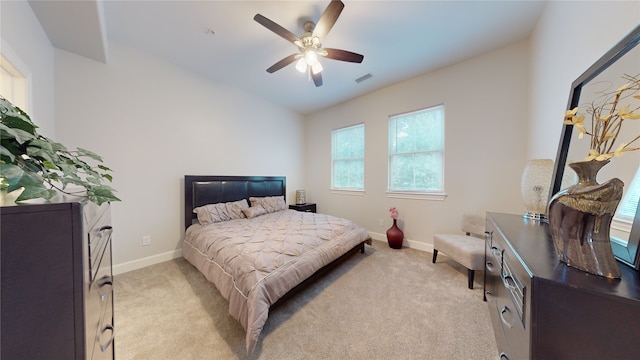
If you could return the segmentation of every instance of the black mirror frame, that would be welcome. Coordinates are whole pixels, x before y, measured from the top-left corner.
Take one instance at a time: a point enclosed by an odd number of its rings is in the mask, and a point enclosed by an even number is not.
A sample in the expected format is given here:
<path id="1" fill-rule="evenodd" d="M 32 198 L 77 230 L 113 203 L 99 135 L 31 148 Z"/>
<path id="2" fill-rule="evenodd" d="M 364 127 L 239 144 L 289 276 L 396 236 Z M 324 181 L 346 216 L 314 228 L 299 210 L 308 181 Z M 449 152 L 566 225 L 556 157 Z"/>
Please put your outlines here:
<path id="1" fill-rule="evenodd" d="M 572 83 L 567 110 L 573 109 L 578 105 L 581 92 L 583 86 L 602 72 L 640 43 L 640 25 L 637 25 L 633 30 L 590 67 Z M 639 204 L 632 226 L 627 247 L 616 242 L 612 242 L 612 249 L 615 256 L 618 260 L 639 270 L 640 268 L 640 231 L 640 206 Z M 563 125 L 550 187 L 549 199 L 561 189 L 562 176 L 566 165 L 569 147 L 572 135 L 573 125 Z"/>

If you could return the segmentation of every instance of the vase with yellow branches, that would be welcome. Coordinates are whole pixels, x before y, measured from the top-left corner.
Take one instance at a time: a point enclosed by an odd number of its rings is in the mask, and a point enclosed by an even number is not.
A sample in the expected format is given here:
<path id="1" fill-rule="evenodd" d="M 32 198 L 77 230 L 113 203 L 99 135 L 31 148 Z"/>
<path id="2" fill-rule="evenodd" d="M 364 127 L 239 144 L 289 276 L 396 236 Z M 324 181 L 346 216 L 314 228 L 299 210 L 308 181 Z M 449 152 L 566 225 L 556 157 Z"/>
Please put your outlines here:
<path id="1" fill-rule="evenodd" d="M 625 83 L 612 93 L 603 93 L 598 102 L 593 102 L 586 107 L 586 112 L 590 119 L 590 124 L 585 125 L 585 116 L 577 107 L 566 112 L 564 124 L 573 126 L 578 132 L 578 139 L 582 139 L 586 134 L 590 139 L 589 151 L 583 161 L 573 162 L 568 165 L 577 173 L 578 182 L 554 195 L 549 202 L 548 208 L 549 226 L 559 260 L 572 267 L 597 275 L 609 278 L 620 278 L 620 271 L 611 248 L 610 239 L 611 222 L 622 196 L 624 183 L 618 177 L 598 184 L 596 178 L 599 170 L 611 161 L 627 152 L 640 150 L 640 134 L 628 134 L 624 132 L 626 123 L 630 121 L 640 121 L 640 76 L 624 76 Z"/>

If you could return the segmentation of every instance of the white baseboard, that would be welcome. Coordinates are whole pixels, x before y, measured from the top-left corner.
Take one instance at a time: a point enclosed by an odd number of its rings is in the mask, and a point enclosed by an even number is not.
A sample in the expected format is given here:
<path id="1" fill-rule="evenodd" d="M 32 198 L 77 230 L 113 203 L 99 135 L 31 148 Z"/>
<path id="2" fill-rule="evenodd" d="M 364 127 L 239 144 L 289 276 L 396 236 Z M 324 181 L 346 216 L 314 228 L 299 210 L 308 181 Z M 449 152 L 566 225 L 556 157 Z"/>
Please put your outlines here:
<path id="1" fill-rule="evenodd" d="M 430 244 L 405 238 L 403 242 L 403 247 L 406 247 L 422 251 L 433 253 L 433 244 Z M 370 232 L 369 233 L 372 239 L 378 241 L 387 242 L 386 233 L 385 234 Z"/>
<path id="2" fill-rule="evenodd" d="M 114 265 L 112 269 L 114 275 L 116 275 L 143 268 L 152 265 L 171 260 L 182 257 L 182 250 L 175 250 L 172 251 L 147 257 L 143 258 L 120 264 Z"/>
<path id="3" fill-rule="evenodd" d="M 172 251 L 147 257 L 116 265 L 113 266 L 113 274 L 116 275 L 139 269 L 156 264 L 182 257 L 182 250 L 175 250 Z M 433 244 L 430 244 L 405 238 L 402 246 L 414 249 L 433 253 Z M 378 241 L 387 242 L 386 234 L 370 232 L 369 233 L 372 239 Z"/>

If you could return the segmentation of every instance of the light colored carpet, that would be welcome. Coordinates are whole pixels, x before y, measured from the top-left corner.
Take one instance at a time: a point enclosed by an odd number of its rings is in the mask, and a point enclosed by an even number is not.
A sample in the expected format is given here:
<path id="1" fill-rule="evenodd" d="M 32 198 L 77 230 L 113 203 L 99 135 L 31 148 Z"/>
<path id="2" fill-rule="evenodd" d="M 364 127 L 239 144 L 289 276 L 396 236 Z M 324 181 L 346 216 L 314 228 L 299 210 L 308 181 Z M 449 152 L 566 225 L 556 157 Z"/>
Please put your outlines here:
<path id="1" fill-rule="evenodd" d="M 246 356 L 244 330 L 227 312 L 228 304 L 213 285 L 184 259 L 178 259 L 115 276 L 115 351 L 117 360 L 140 359 L 347 359 L 496 359 L 498 354 L 486 303 L 482 301 L 482 272 L 477 272 L 475 289 L 467 289 L 466 269 L 440 254 L 436 264 L 431 263 L 431 253 L 405 248 L 398 250 L 390 249 L 385 242 L 374 241 L 372 246 L 366 246 L 366 254 L 358 253 L 271 312 L 253 356 Z"/>

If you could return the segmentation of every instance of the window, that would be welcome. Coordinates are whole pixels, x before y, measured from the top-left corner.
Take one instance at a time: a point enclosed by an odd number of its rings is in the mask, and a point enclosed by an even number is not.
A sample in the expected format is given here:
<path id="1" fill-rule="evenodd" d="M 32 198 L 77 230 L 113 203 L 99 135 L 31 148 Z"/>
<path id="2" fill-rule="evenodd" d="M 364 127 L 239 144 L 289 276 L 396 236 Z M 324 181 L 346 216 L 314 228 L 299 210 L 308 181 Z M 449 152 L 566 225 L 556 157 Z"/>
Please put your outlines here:
<path id="1" fill-rule="evenodd" d="M 365 139 L 364 124 L 360 124 L 344 128 L 332 130 L 332 189 L 351 190 L 364 190 L 364 149 Z"/>
<path id="2" fill-rule="evenodd" d="M 399 192 L 444 195 L 444 105 L 439 105 L 430 108 L 389 117 L 389 147 L 388 184 L 390 192 Z"/>
<path id="3" fill-rule="evenodd" d="M 626 190 L 622 199 L 617 209 L 611 224 L 610 235 L 612 240 L 625 246 L 627 246 L 631 233 L 633 223 L 640 197 L 640 168 L 638 168 L 632 180 L 630 185 Z"/>
<path id="4" fill-rule="evenodd" d="M 25 76 L 6 58 L 4 54 L 0 54 L 0 95 L 24 111 L 28 111 L 27 105 L 27 80 Z"/>
<path id="5" fill-rule="evenodd" d="M 618 207 L 615 217 L 620 220 L 625 222 L 632 223 L 634 219 L 640 198 L 640 166 L 634 176 L 632 181 L 621 202 Z"/>

